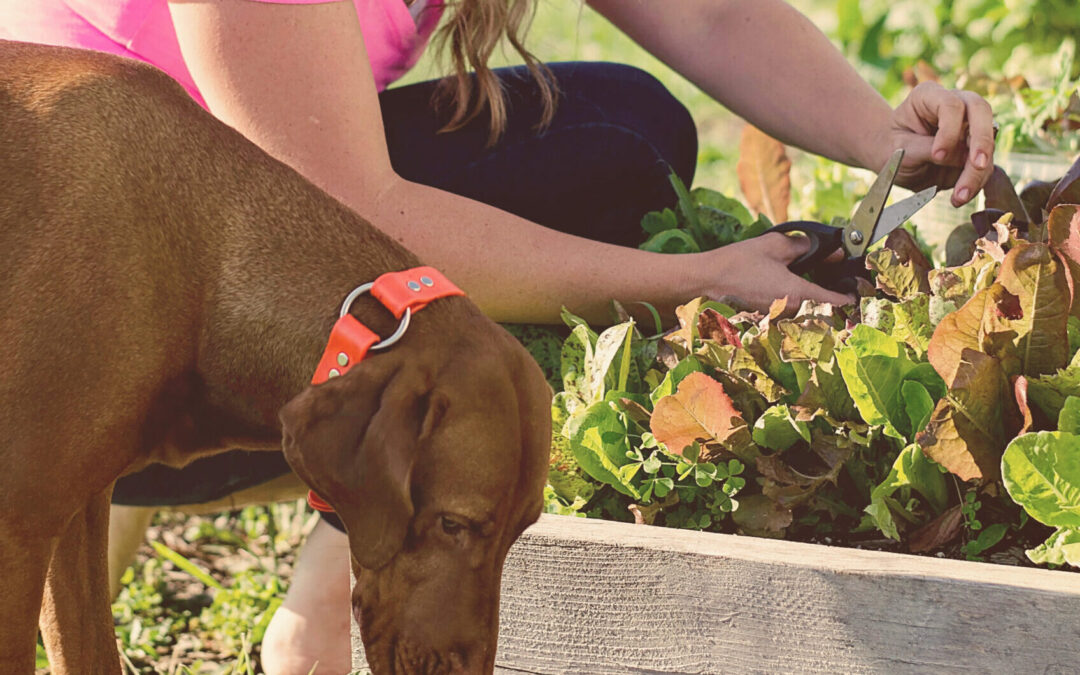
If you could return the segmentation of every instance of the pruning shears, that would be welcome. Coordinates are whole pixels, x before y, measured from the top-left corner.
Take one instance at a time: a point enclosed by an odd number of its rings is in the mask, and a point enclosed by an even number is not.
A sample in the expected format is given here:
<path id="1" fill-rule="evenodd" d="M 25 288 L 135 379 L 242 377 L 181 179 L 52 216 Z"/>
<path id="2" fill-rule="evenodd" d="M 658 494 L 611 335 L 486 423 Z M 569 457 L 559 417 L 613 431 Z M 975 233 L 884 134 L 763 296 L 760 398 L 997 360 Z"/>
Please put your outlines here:
<path id="1" fill-rule="evenodd" d="M 799 232 L 810 240 L 810 250 L 787 266 L 795 274 L 808 274 L 815 283 L 839 292 L 851 292 L 855 290 L 855 277 L 869 277 L 863 259 L 867 248 L 909 219 L 935 196 L 938 187 L 929 187 L 885 209 L 886 203 L 904 154 L 904 149 L 897 149 L 875 180 L 866 196 L 859 205 L 847 226 L 840 228 L 813 221 L 793 221 L 782 223 L 770 228 L 768 232 Z M 844 260 L 834 263 L 824 263 L 825 259 L 841 248 L 846 255 Z"/>

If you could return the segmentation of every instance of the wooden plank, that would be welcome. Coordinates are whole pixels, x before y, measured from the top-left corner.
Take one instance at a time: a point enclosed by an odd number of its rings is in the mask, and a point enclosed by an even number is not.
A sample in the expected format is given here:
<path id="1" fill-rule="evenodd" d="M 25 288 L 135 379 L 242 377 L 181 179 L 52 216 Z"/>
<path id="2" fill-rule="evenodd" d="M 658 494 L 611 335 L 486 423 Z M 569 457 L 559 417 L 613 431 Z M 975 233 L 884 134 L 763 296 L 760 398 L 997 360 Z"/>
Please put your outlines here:
<path id="1" fill-rule="evenodd" d="M 1050 571 L 570 518 L 543 516 L 512 548 L 504 571 L 497 673 L 703 673 L 738 672 L 857 673 L 1074 673 L 1080 670 L 1080 573 Z"/>

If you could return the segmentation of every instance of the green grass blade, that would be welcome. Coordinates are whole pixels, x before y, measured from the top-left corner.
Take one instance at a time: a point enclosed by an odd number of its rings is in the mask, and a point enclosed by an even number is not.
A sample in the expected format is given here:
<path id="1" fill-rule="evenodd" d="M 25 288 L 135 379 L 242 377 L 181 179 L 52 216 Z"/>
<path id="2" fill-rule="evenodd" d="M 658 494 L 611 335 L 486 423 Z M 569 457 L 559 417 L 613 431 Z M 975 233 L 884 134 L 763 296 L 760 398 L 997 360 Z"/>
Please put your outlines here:
<path id="1" fill-rule="evenodd" d="M 223 586 L 211 576 L 182 555 L 161 543 L 156 541 L 150 541 L 151 545 L 160 556 L 171 562 L 180 569 L 188 573 L 209 587 L 219 590 L 223 590 Z"/>

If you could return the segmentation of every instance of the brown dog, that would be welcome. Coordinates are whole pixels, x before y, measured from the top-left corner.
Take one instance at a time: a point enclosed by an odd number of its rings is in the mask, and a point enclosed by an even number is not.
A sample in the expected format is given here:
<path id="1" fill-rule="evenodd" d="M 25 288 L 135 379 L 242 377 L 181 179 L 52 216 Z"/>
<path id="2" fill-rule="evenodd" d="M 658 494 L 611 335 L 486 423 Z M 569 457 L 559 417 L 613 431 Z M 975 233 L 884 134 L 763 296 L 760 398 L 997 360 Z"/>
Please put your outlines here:
<path id="1" fill-rule="evenodd" d="M 413 267 L 418 261 L 387 236 L 199 108 L 164 74 L 135 62 L 88 52 L 0 42 L 0 476 L 0 673 L 32 673 L 38 612 L 54 673 L 103 673 L 119 671 L 106 579 L 107 516 L 112 482 L 152 460 L 179 464 L 233 447 L 273 450 L 282 446 L 296 472 L 336 508 L 347 526 L 358 585 L 353 601 L 374 672 L 479 672 L 493 669 L 501 568 L 509 546 L 541 510 L 550 432 L 549 391 L 537 366 L 516 342 L 463 297 L 440 299 L 417 314 L 401 342 L 324 385 L 307 386 L 345 293 L 384 272 Z M 384 337 L 398 322 L 366 295 L 355 304 L 353 313 Z"/>

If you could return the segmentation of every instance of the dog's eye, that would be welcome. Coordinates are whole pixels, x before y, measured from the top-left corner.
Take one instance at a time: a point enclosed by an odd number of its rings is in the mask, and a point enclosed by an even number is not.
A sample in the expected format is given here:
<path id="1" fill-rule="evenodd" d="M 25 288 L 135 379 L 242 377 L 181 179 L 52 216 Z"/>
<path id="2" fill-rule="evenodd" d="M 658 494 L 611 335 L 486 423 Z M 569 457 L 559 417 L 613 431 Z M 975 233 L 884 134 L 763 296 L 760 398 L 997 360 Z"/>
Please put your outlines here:
<path id="1" fill-rule="evenodd" d="M 449 536 L 456 536 L 465 530 L 466 526 L 462 523 L 445 516 L 440 518 L 442 530 Z"/>

